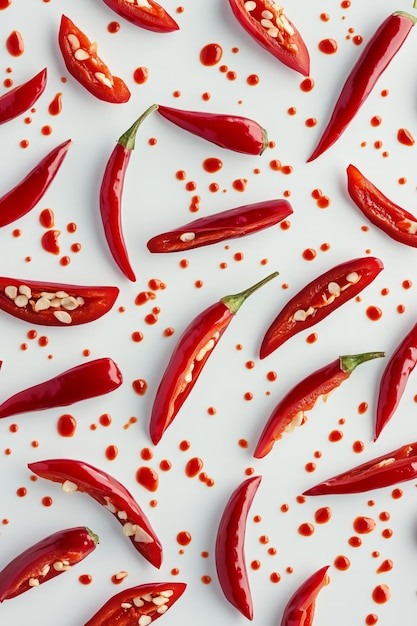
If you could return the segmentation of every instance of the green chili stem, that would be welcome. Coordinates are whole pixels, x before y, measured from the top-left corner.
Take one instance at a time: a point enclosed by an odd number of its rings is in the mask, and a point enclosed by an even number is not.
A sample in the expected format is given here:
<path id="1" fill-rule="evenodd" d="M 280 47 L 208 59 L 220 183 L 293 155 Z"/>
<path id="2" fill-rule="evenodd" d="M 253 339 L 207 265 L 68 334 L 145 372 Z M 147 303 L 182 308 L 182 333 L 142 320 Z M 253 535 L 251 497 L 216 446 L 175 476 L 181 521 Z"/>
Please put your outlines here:
<path id="1" fill-rule="evenodd" d="M 158 104 L 153 104 L 144 111 L 141 115 L 126 132 L 122 134 L 118 141 L 118 143 L 125 147 L 125 148 L 129 150 L 133 150 L 135 146 L 136 133 L 139 127 L 142 123 L 152 112 L 158 108 Z"/>
<path id="2" fill-rule="evenodd" d="M 221 298 L 221 302 L 223 302 L 230 310 L 234 314 L 236 313 L 248 297 L 262 286 L 274 278 L 279 275 L 279 272 L 275 272 L 243 291 L 233 295 L 229 295 Z"/>

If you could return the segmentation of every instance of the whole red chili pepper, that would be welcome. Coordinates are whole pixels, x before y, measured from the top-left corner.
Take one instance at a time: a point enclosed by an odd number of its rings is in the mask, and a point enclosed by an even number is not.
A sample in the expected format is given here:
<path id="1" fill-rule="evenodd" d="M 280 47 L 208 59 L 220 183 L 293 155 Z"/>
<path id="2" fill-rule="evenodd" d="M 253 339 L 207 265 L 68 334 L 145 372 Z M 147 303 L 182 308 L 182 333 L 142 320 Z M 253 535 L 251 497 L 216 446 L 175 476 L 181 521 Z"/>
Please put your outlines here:
<path id="1" fill-rule="evenodd" d="M 139 585 L 122 591 L 112 597 L 86 622 L 84 626 L 124 626 L 145 626 L 152 623 L 162 615 L 166 613 L 185 591 L 187 584 L 180 582 L 158 582 Z"/>
<path id="2" fill-rule="evenodd" d="M 15 87 L 4 94 L 0 98 L 0 124 L 6 123 L 20 115 L 32 107 L 44 91 L 46 86 L 47 78 L 47 69 L 45 68 L 38 73 L 26 82 Z"/>
<path id="3" fill-rule="evenodd" d="M 7 313 L 24 321 L 33 324 L 52 326 L 72 326 L 91 322 L 105 315 L 113 306 L 119 293 L 119 288 L 111 286 L 85 286 L 47 282 L 40 282 L 7 277 L 0 277 L 0 309 Z"/>
<path id="4" fill-rule="evenodd" d="M 260 436 L 253 455 L 256 458 L 262 458 L 270 452 L 276 440 L 280 440 L 285 432 L 291 432 L 296 426 L 301 425 L 306 421 L 305 411 L 310 411 L 321 396 L 325 402 L 329 393 L 342 384 L 352 373 L 358 365 L 372 359 L 385 356 L 384 352 L 369 352 L 355 355 L 344 355 L 309 375 L 289 391 L 282 399 L 274 409 L 267 422 Z"/>
<path id="5" fill-rule="evenodd" d="M 161 5 L 153 0 L 104 0 L 105 4 L 119 15 L 137 26 L 141 27 L 154 32 L 166 33 L 178 30 L 179 26 L 176 22 Z"/>
<path id="6" fill-rule="evenodd" d="M 114 515 L 118 522 L 122 525 L 124 535 L 128 537 L 137 551 L 155 567 L 160 568 L 162 560 L 162 546 L 145 514 L 130 492 L 117 479 L 100 469 L 80 460 L 60 458 L 50 459 L 29 463 L 28 468 L 36 475 L 55 482 L 61 483 L 63 491 L 67 493 L 78 491 L 86 493 Z"/>
<path id="7" fill-rule="evenodd" d="M 99 538 L 86 527 L 75 527 L 56 532 L 33 545 L 17 556 L 0 571 L 0 602 L 13 598 L 67 571 L 74 565 L 81 561 L 95 549 Z"/>
<path id="8" fill-rule="evenodd" d="M 162 253 L 182 251 L 212 244 L 229 239 L 241 237 L 275 225 L 293 213 L 292 207 L 288 201 L 283 199 L 276 199 L 242 206 L 198 219 L 191 222 L 174 230 L 163 233 L 154 237 L 148 241 L 147 246 L 150 252 L 157 253 Z"/>
<path id="9" fill-rule="evenodd" d="M 124 134 L 119 138 L 113 151 L 106 165 L 100 189 L 100 210 L 106 239 L 113 257 L 116 263 L 126 277 L 133 282 L 137 279 L 130 263 L 123 234 L 121 212 L 124 181 L 127 168 L 135 142 L 137 131 L 143 121 L 157 106 L 153 105 L 146 110 Z"/>
<path id="10" fill-rule="evenodd" d="M 296 27 L 287 17 L 282 6 L 272 0 L 229 0 L 232 11 L 239 23 L 254 40 L 285 65 L 306 76 L 310 73 L 310 61 L 308 49 L 302 37 Z"/>
<path id="11" fill-rule="evenodd" d="M 196 111 L 182 110 L 164 106 L 159 104 L 156 109 L 164 118 L 186 131 L 226 149 L 241 153 L 252 155 L 261 155 L 268 146 L 268 139 L 266 130 L 255 121 L 245 117 L 234 115 Z"/>
<path id="12" fill-rule="evenodd" d="M 71 140 L 67 140 L 59 145 L 51 151 L 12 189 L 0 198 L 0 227 L 5 226 L 20 218 L 32 210 L 41 199 L 54 179 L 66 155 L 71 144 Z"/>
<path id="13" fill-rule="evenodd" d="M 247 573 L 244 548 L 247 517 L 254 497 L 262 479 L 262 476 L 252 476 L 240 484 L 230 497 L 223 512 L 218 528 L 215 547 L 215 558 L 217 575 L 223 592 L 228 601 L 249 620 L 253 620 L 253 610 L 251 592 Z"/>
<path id="14" fill-rule="evenodd" d="M 360 493 L 382 488 L 415 479 L 417 475 L 417 441 L 403 446 L 395 450 L 359 465 L 349 470 L 332 477 L 304 491 L 303 495 L 310 495 L 347 494 Z"/>
<path id="15" fill-rule="evenodd" d="M 367 98 L 374 87 L 378 79 L 385 70 L 404 43 L 411 29 L 417 21 L 416 17 L 402 11 L 398 11 L 387 17 L 378 28 L 366 45 L 348 76 L 335 105 L 329 121 L 316 147 L 307 162 L 310 162 L 317 158 L 335 143 L 345 130 Z"/>
<path id="16" fill-rule="evenodd" d="M 204 366 L 220 338 L 243 303 L 251 294 L 270 280 L 279 274 L 275 272 L 239 294 L 225 296 L 218 302 L 201 312 L 188 326 L 183 333 L 174 349 L 167 367 L 157 390 L 151 414 L 149 430 L 152 442 L 156 445 L 160 440 L 165 431 L 174 419 L 194 386 Z"/>
<path id="17" fill-rule="evenodd" d="M 131 95 L 127 86 L 121 78 L 112 75 L 108 67 L 97 54 L 97 43 L 91 43 L 87 36 L 66 16 L 62 15 L 58 37 L 59 45 L 65 65 L 69 73 L 88 91 L 97 98 L 106 102 L 119 104 L 127 102 Z"/>
<path id="18" fill-rule="evenodd" d="M 292 596 L 285 607 L 281 622 L 281 626 L 312 626 L 314 617 L 316 599 L 318 594 L 323 587 L 329 583 L 328 571 L 329 565 L 323 567 L 314 573 L 302 583 Z"/>
<path id="19" fill-rule="evenodd" d="M 346 302 L 354 297 L 373 281 L 383 268 L 383 264 L 380 259 L 373 257 L 365 257 L 350 260 L 334 267 L 310 282 L 288 301 L 265 333 L 260 349 L 260 359 L 265 358 L 294 335 L 318 323 Z"/>

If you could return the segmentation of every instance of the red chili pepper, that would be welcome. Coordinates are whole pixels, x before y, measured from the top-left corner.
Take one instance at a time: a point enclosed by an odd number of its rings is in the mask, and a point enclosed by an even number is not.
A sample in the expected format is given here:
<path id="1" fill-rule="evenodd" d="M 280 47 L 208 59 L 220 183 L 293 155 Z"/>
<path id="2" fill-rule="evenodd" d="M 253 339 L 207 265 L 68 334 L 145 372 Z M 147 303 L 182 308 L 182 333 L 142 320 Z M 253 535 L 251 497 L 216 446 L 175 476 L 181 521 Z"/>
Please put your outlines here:
<path id="1" fill-rule="evenodd" d="M 111 286 L 85 286 L 47 282 L 42 282 L 5 277 L 0 277 L 0 309 L 7 313 L 24 321 L 33 324 L 52 326 L 72 326 L 91 322 L 105 315 L 113 306 L 119 293 L 119 288 Z"/>
<path id="2" fill-rule="evenodd" d="M 306 420 L 305 412 L 313 408 L 320 397 L 325 401 L 329 393 L 341 385 L 343 381 L 349 378 L 358 365 L 372 359 L 385 356 L 384 352 L 370 352 L 361 354 L 340 356 L 339 358 L 309 375 L 285 395 L 272 412 L 260 436 L 253 455 L 256 458 L 262 458 L 270 452 L 276 440 L 280 440 L 285 432 L 291 432 L 296 426 L 304 424 Z"/>
<path id="3" fill-rule="evenodd" d="M 136 550 L 154 566 L 160 568 L 162 560 L 162 546 L 145 514 L 130 492 L 117 479 L 96 467 L 82 461 L 62 458 L 63 459 L 49 459 L 27 464 L 28 468 L 35 474 L 41 477 L 61 484 L 64 492 L 69 493 L 79 491 L 87 494 L 112 513 L 123 528 L 123 534 L 129 538 Z"/>
<path id="4" fill-rule="evenodd" d="M 59 46 L 68 72 L 86 89 L 97 98 L 104 101 L 118 104 L 127 102 L 131 94 L 125 82 L 120 78 L 112 75 L 108 67 L 97 54 L 97 43 L 91 43 L 87 36 L 66 16 L 62 15 L 59 33 Z"/>
<path id="5" fill-rule="evenodd" d="M 71 144 L 71 140 L 67 140 L 55 148 L 44 157 L 40 161 L 16 186 L 0 198 L 0 227 L 5 226 L 20 218 L 32 210 L 41 199 L 54 179 L 66 155 Z"/>
<path id="6" fill-rule="evenodd" d="M 253 155 L 261 155 L 268 146 L 267 132 L 254 120 L 241 116 L 206 112 L 182 110 L 164 106 L 159 104 L 156 109 L 164 118 L 186 131 L 226 149 L 241 153 Z"/>
<path id="7" fill-rule="evenodd" d="M 191 222 L 174 230 L 163 233 L 154 237 L 148 241 L 147 246 L 151 253 L 162 253 L 182 251 L 212 244 L 229 239 L 241 237 L 275 225 L 293 213 L 292 207 L 288 201 L 281 199 L 276 199 L 242 206 L 198 219 Z"/>
<path id="8" fill-rule="evenodd" d="M 95 549 L 99 538 L 86 527 L 75 527 L 69 529 L 61 530 L 45 538 L 28 548 L 5 566 L 0 572 L 0 602 L 13 598 L 43 583 L 68 570 L 74 565 L 81 561 Z"/>
<path id="9" fill-rule="evenodd" d="M 185 591 L 187 584 L 180 582 L 159 582 L 155 583 L 144 584 L 124 590 L 110 598 L 99 610 L 95 615 L 86 622 L 84 626 L 124 626 L 144 626 L 152 623 L 162 615 L 166 613 Z"/>
<path id="10" fill-rule="evenodd" d="M 256 0 L 248 2 L 244 0 L 229 0 L 232 11 L 239 23 L 254 40 L 285 65 L 306 76 L 310 73 L 310 61 L 308 49 L 301 35 L 295 26 L 285 14 L 283 7 L 272 0 Z"/>
<path id="11" fill-rule="evenodd" d="M 378 79 L 385 70 L 404 43 L 411 29 L 417 21 L 416 17 L 402 11 L 398 11 L 387 17 L 369 40 L 348 76 L 333 110 L 331 117 L 316 147 L 307 162 L 310 162 L 317 158 L 335 143 L 345 130 L 367 98 L 373 89 Z"/>
<path id="12" fill-rule="evenodd" d="M 218 302 L 209 307 L 199 314 L 187 327 L 180 338 L 174 350 L 156 393 L 150 420 L 150 437 L 155 445 L 159 442 L 165 431 L 174 419 L 194 386 L 204 366 L 220 338 L 243 303 L 251 294 L 270 280 L 278 275 L 277 271 L 249 288 L 237 294 L 225 296 Z"/>
<path id="13" fill-rule="evenodd" d="M 137 26 L 141 27 L 154 32 L 166 33 L 178 30 L 179 26 L 167 11 L 159 4 L 153 0 L 140 1 L 136 0 L 131 1 L 127 0 L 104 0 L 105 4 L 119 15 Z"/>
<path id="14" fill-rule="evenodd" d="M 20 115 L 32 107 L 44 91 L 46 86 L 47 78 L 47 69 L 45 68 L 26 82 L 15 87 L 4 94 L 0 98 L 0 124 L 6 123 Z"/>
<path id="15" fill-rule="evenodd" d="M 318 323 L 346 302 L 354 297 L 373 281 L 383 268 L 382 261 L 374 257 L 365 257 L 347 261 L 332 268 L 309 283 L 302 289 L 286 304 L 267 330 L 263 339 L 260 350 L 260 359 L 265 358 L 294 335 Z"/>
<path id="16" fill-rule="evenodd" d="M 153 105 L 146 110 L 135 122 L 118 140 L 105 168 L 100 191 L 100 210 L 106 239 L 115 262 L 126 277 L 133 282 L 136 281 L 135 273 L 131 266 L 129 259 L 123 234 L 121 210 L 125 175 L 135 143 L 136 133 L 143 120 L 155 109 L 157 105 Z"/>
<path id="17" fill-rule="evenodd" d="M 281 626 L 312 626 L 314 617 L 316 599 L 318 594 L 323 587 L 329 583 L 328 571 L 329 567 L 328 564 L 317 571 L 304 581 L 291 597 L 285 608 L 281 622 Z"/>
<path id="18" fill-rule="evenodd" d="M 244 548 L 247 516 L 254 497 L 262 479 L 262 476 L 252 476 L 239 485 L 229 498 L 223 513 L 219 525 L 216 538 L 215 553 L 216 570 L 220 585 L 227 600 L 249 620 L 253 620 L 253 610 L 251 592 L 247 573 Z"/>
<path id="19" fill-rule="evenodd" d="M 395 450 L 371 460 L 330 478 L 306 490 L 303 495 L 310 495 L 347 494 L 360 493 L 382 488 L 406 481 L 415 479 L 417 475 L 417 441 L 403 446 Z"/>

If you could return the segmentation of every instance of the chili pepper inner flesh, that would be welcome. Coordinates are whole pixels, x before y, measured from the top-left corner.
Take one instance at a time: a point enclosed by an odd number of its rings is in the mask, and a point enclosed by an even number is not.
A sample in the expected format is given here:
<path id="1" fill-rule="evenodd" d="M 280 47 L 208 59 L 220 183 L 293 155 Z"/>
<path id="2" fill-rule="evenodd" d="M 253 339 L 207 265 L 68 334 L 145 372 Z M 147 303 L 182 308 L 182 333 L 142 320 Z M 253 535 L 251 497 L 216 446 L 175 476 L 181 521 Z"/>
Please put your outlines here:
<path id="1" fill-rule="evenodd" d="M 285 14 L 283 6 L 278 3 L 265 0 L 247 0 L 244 4 L 245 9 L 251 18 L 255 20 L 264 28 L 266 33 L 289 51 L 295 53 L 298 51 L 298 46 L 290 39 L 295 35 L 295 31 L 289 22 Z"/>

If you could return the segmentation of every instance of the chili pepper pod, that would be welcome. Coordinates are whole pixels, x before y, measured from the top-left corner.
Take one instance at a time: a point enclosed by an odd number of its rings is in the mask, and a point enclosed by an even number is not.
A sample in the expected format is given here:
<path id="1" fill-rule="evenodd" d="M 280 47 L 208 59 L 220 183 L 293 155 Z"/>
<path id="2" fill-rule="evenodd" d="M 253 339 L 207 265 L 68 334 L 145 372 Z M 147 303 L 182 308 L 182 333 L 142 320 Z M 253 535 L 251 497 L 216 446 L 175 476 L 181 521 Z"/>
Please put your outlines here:
<path id="1" fill-rule="evenodd" d="M 47 79 L 47 68 L 44 68 L 29 80 L 19 85 L 8 91 L 0 97 L 0 124 L 5 123 L 17 117 L 32 107 L 45 90 Z"/>
<path id="2" fill-rule="evenodd" d="M 156 393 L 152 409 L 149 428 L 151 440 L 156 445 L 176 416 L 195 384 L 210 355 L 233 318 L 241 306 L 252 293 L 277 276 L 279 272 L 274 272 L 251 287 L 237 294 L 225 296 L 199 314 L 186 328 L 175 347 Z"/>
<path id="3" fill-rule="evenodd" d="M 326 565 L 315 572 L 301 584 L 291 597 L 286 606 L 281 621 L 281 626 L 312 626 L 313 622 L 317 595 L 323 587 L 329 583 L 328 570 L 330 566 Z"/>
<path id="4" fill-rule="evenodd" d="M 104 0 L 105 4 L 123 18 L 138 26 L 154 32 L 163 33 L 168 33 L 178 30 L 179 26 L 169 13 L 159 4 L 153 0 L 146 0 L 146 2 L 134 2 L 127 0 Z"/>

